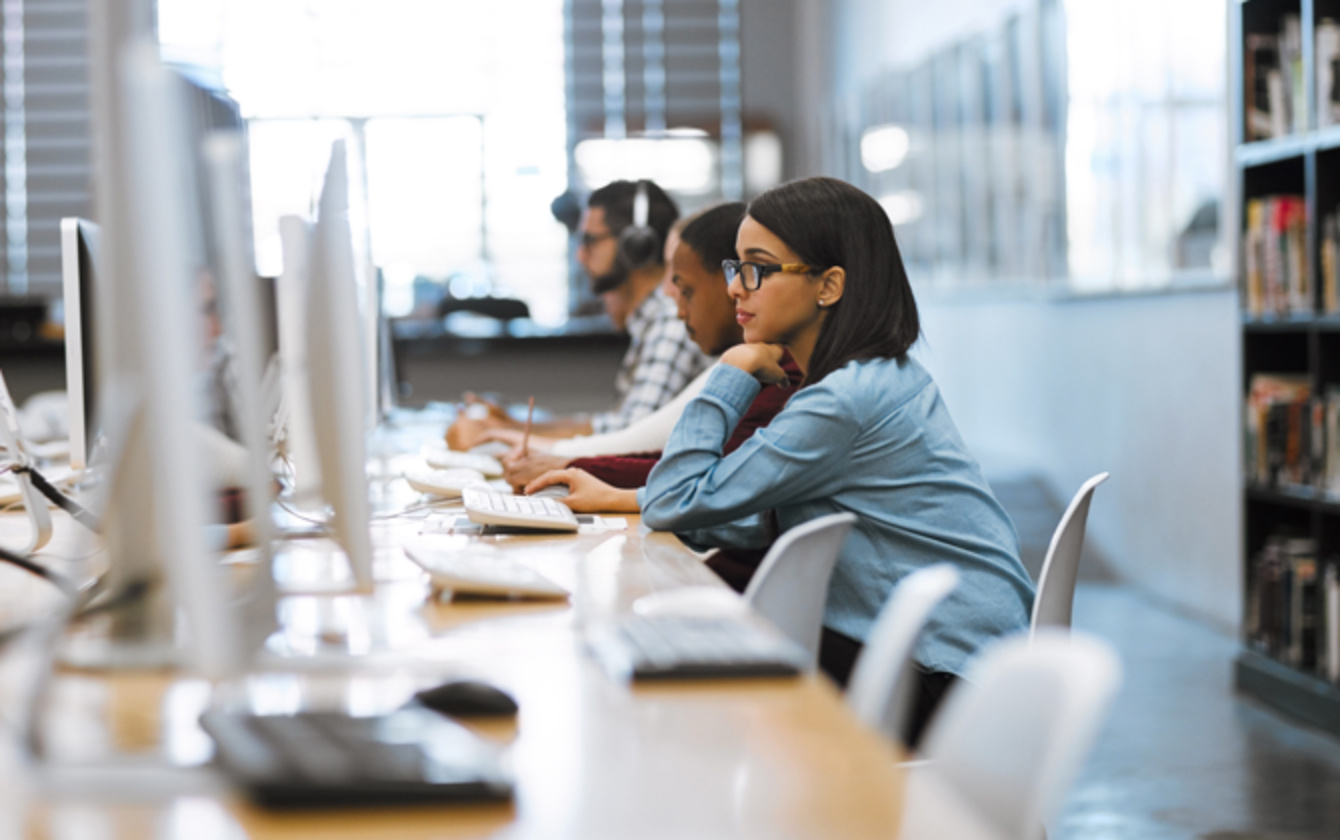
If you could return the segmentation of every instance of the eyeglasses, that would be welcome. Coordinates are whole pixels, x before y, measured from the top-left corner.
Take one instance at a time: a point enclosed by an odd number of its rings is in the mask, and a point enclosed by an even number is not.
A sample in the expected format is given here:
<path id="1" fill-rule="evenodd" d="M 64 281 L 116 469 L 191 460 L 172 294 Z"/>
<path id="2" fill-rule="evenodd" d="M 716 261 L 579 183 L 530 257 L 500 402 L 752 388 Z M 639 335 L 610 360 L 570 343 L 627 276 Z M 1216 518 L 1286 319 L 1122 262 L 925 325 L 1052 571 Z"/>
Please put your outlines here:
<path id="1" fill-rule="evenodd" d="M 759 289 L 764 278 L 775 273 L 788 273 L 811 274 L 820 272 L 824 269 L 804 264 L 786 264 L 762 263 L 734 260 L 723 260 L 722 265 L 728 285 L 738 277 L 744 289 L 748 291 L 755 291 Z"/>
<path id="2" fill-rule="evenodd" d="M 588 250 L 592 249 L 601 242 L 607 239 L 615 238 L 616 234 L 609 232 L 603 233 L 581 233 L 580 238 L 581 246 Z"/>

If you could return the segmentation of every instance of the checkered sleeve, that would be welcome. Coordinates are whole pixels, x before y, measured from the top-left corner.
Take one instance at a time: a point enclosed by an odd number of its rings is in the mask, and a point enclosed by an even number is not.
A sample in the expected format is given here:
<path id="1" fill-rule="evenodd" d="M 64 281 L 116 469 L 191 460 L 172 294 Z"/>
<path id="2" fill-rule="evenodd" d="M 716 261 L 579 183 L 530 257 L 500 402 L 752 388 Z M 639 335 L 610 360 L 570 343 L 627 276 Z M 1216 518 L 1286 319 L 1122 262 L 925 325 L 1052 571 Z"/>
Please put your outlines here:
<path id="1" fill-rule="evenodd" d="M 689 337 L 672 304 L 661 305 L 642 336 L 635 336 L 635 357 L 628 389 L 619 405 L 612 411 L 592 416 L 593 432 L 599 434 L 620 430 L 657 409 L 674 398 L 693 378 L 708 366 L 708 360 Z"/>

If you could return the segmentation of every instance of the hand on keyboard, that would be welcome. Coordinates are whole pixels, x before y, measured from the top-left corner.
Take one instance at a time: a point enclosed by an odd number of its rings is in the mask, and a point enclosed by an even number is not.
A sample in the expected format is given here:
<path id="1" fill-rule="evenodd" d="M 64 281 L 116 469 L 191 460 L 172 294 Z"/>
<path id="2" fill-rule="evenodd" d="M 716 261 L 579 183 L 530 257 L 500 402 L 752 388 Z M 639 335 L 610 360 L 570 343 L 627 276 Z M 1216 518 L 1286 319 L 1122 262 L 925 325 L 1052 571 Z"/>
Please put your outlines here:
<path id="1" fill-rule="evenodd" d="M 519 490 L 546 473 L 555 470 L 566 468 L 572 459 L 567 457 L 532 450 L 528 455 L 523 455 L 519 452 L 503 456 L 504 476 L 508 483 Z"/>
<path id="2" fill-rule="evenodd" d="M 566 485 L 569 491 L 562 501 L 574 512 L 587 513 L 639 513 L 635 490 L 616 488 L 595 477 L 583 470 L 570 468 L 546 473 L 527 485 L 524 491 L 532 496 L 541 492 L 546 488 L 557 485 Z"/>

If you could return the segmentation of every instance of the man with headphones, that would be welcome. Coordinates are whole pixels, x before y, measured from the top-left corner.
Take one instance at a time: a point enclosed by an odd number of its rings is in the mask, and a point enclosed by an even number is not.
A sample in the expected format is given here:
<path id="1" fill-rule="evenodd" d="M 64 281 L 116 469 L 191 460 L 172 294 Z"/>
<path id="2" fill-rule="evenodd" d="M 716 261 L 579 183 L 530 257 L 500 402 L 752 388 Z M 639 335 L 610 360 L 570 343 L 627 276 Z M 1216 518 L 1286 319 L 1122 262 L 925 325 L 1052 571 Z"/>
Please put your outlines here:
<path id="1" fill-rule="evenodd" d="M 670 401 L 711 362 L 690 338 L 677 314 L 677 304 L 660 289 L 665 272 L 664 244 L 679 214 L 674 202 L 655 182 L 617 180 L 590 194 L 578 227 L 579 243 L 577 258 L 616 327 L 632 337 L 616 377 L 616 408 L 584 419 L 563 419 L 533 426 L 536 433 L 552 438 L 619 431 Z M 447 440 L 455 448 L 467 448 L 491 432 L 501 439 L 502 429 L 516 431 L 519 425 L 499 409 L 491 409 L 485 419 L 459 419 L 448 431 Z"/>
<path id="2" fill-rule="evenodd" d="M 613 432 L 652 412 L 670 400 L 709 363 L 707 359 L 688 336 L 673 301 L 658 289 L 665 273 L 664 244 L 679 213 L 673 201 L 655 182 L 614 181 L 590 194 L 579 228 L 580 242 L 577 256 L 616 327 L 629 333 L 632 340 L 616 378 L 617 406 L 612 410 L 591 417 L 592 433 Z"/>

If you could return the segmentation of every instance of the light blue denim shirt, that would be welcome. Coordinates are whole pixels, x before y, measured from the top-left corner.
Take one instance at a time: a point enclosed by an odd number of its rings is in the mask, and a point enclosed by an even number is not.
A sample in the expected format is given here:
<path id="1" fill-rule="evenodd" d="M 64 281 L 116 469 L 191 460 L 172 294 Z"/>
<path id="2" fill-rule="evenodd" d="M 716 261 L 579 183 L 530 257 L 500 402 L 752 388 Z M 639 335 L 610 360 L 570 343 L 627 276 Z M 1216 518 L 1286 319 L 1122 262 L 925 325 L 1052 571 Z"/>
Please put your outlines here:
<path id="1" fill-rule="evenodd" d="M 913 570 L 939 562 L 952 562 L 962 575 L 959 587 L 934 611 L 914 655 L 926 669 L 962 675 L 967 660 L 989 639 L 1026 629 L 1035 590 L 1019 560 L 1016 531 L 962 441 L 930 376 L 918 362 L 908 358 L 852 362 L 796 393 L 781 413 L 728 457 L 722 457 L 722 445 L 761 387 L 753 377 L 729 365 L 719 365 L 677 423 L 659 462 L 638 495 L 644 522 L 653 529 L 674 531 L 699 546 L 761 548 L 773 538 L 766 512 L 773 509 L 783 531 L 827 514 L 850 511 L 859 519 L 843 546 L 831 580 L 823 623 L 832 629 L 863 642 L 894 585 Z"/>

